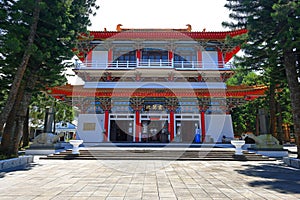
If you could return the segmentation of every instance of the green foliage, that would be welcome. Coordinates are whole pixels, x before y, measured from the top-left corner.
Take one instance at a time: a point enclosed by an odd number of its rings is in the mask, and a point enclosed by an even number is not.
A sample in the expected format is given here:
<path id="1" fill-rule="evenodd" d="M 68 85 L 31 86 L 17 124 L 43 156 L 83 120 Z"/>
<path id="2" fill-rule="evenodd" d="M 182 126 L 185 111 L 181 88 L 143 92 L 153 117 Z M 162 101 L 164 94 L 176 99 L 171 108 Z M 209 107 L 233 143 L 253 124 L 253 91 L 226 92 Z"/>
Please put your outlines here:
<path id="1" fill-rule="evenodd" d="M 258 111 L 258 109 L 265 107 L 266 103 L 265 99 L 263 98 L 259 98 L 252 101 L 250 101 L 244 104 L 233 109 L 232 115 L 233 125 L 234 130 L 235 134 L 240 136 L 242 133 L 249 132 L 256 133 L 256 119 Z"/>
<path id="2" fill-rule="evenodd" d="M 18 155 L 4 155 L 0 154 L 0 160 L 4 160 L 18 157 Z"/>
<path id="3" fill-rule="evenodd" d="M 281 107 L 281 114 L 283 119 L 283 123 L 291 125 L 293 124 L 292 108 L 291 103 L 290 96 L 290 92 L 288 88 L 286 87 L 284 88 L 282 88 L 279 92 L 278 90 L 276 101 L 277 99 L 277 101 Z M 279 115 L 279 114 L 280 113 L 276 114 Z"/>
<path id="4" fill-rule="evenodd" d="M 0 117 L 0 132 L 2 130 L 4 123 L 9 121 L 12 123 L 6 123 L 6 132 L 4 131 L 1 146 L 0 153 L 9 154 L 17 151 L 18 139 L 13 138 L 20 138 L 21 132 L 16 130 L 22 130 L 21 127 L 13 127 L 22 124 L 20 123 L 14 124 L 18 116 L 12 111 L 18 111 L 18 115 L 23 117 L 29 105 L 29 99 L 34 92 L 45 90 L 49 87 L 60 84 L 63 84 L 66 80 L 63 74 L 64 66 L 61 61 L 73 57 L 72 49 L 78 36 L 84 32 L 87 32 L 87 27 L 90 23 L 89 16 L 94 13 L 98 7 L 95 0 L 34 0 L 30 1 L 26 0 L 2 0 L 0 3 L 0 53 L 0 90 L 2 94 L 0 98 L 0 110 L 2 111 Z"/>
<path id="5" fill-rule="evenodd" d="M 262 76 L 257 73 L 254 72 L 247 69 L 244 69 L 243 67 L 239 67 L 235 70 L 235 74 L 232 77 L 227 80 L 226 84 L 229 85 L 233 86 L 238 85 L 246 85 L 250 86 L 255 85 L 259 85 L 263 84 L 262 77 Z"/>
<path id="6" fill-rule="evenodd" d="M 278 27 L 278 33 L 276 34 L 280 35 L 280 39 L 276 38 L 278 42 L 279 40 L 278 47 L 286 49 L 284 48 L 292 49 L 296 48 L 299 52 L 300 42 L 300 22 L 299 24 L 300 18 L 300 2 L 295 0 L 278 0 L 271 8 L 275 11 L 271 13 L 273 20 L 277 23 Z"/>
<path id="7" fill-rule="evenodd" d="M 69 122 L 71 123 L 74 119 L 74 111 L 72 106 L 65 103 L 61 101 L 59 101 L 52 97 L 44 93 L 39 93 L 33 97 L 35 98 L 31 99 L 33 100 L 30 106 L 30 118 L 31 126 L 33 127 L 37 127 L 44 124 L 45 115 L 45 111 L 46 107 L 53 107 L 55 111 L 55 118 L 56 122 L 64 121 L 65 122 Z"/>
<path id="8" fill-rule="evenodd" d="M 63 75 L 64 65 L 61 64 L 64 59 L 69 59 L 73 56 L 72 49 L 75 45 L 75 42 L 80 33 L 87 32 L 87 27 L 90 23 L 89 16 L 95 14 L 95 10 L 99 8 L 95 3 L 96 0 L 48 0 L 40 1 L 36 0 L 32 1 L 23 0 L 15 1 L 4 0 L 0 2 L 0 15 L 4 18 L 0 18 L 0 28 L 1 32 L 0 47 L 0 79 L 2 84 L 0 84 L 0 91 L 6 95 L 0 97 L 0 102 L 4 102 L 13 79 L 17 68 L 20 64 L 28 42 L 28 38 L 30 27 L 33 21 L 32 15 L 35 7 L 39 6 L 41 10 L 40 12 L 37 30 L 35 37 L 34 43 L 30 48 L 31 56 L 24 76 L 31 76 L 38 77 L 36 91 L 44 90 L 48 87 L 56 85 L 63 84 L 66 80 Z"/>
<path id="9" fill-rule="evenodd" d="M 256 105 L 255 101 L 246 104 L 235 111 L 241 115 L 240 119 L 235 118 L 240 121 L 244 119 L 243 112 L 247 113 L 251 111 L 247 107 L 257 108 L 257 106 L 273 109 L 277 109 L 270 103 L 275 101 L 281 108 L 281 113 L 276 113 L 277 116 L 281 115 L 285 123 L 292 123 L 290 94 L 287 83 L 286 66 L 284 62 L 285 56 L 284 52 L 291 51 L 297 52 L 299 49 L 300 33 L 299 29 L 300 25 L 299 21 L 300 13 L 300 2 L 291 0 L 227 0 L 226 6 L 231 12 L 230 17 L 234 21 L 222 23 L 224 26 L 232 28 L 247 28 L 248 34 L 243 38 L 239 38 L 239 42 L 243 43 L 242 48 L 244 52 L 243 56 L 236 59 L 239 65 L 243 66 L 243 70 L 254 70 L 262 72 L 260 78 L 258 79 L 251 75 L 244 82 L 244 77 L 249 75 L 238 72 L 228 83 L 234 85 L 243 84 L 252 85 L 253 82 L 259 81 L 264 84 L 270 86 L 276 86 L 275 96 L 271 98 L 270 91 L 267 93 L 265 98 L 260 100 L 261 104 Z M 229 38 L 227 42 L 236 42 Z M 245 127 L 240 126 L 239 130 L 245 129 Z"/>

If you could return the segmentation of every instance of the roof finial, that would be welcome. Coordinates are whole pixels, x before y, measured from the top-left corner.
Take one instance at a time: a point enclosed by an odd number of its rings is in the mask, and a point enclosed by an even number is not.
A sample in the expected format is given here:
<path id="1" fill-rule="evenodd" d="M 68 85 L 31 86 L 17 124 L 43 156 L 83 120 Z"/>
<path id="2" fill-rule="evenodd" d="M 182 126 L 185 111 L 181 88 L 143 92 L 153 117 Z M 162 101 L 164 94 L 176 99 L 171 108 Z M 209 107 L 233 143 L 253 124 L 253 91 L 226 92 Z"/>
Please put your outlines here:
<path id="1" fill-rule="evenodd" d="M 186 24 L 187 28 L 187 31 L 190 32 L 192 31 L 192 26 L 190 24 Z"/>
<path id="2" fill-rule="evenodd" d="M 117 31 L 119 32 L 123 31 L 122 30 L 121 26 L 124 26 L 122 24 L 118 24 L 116 28 Z"/>

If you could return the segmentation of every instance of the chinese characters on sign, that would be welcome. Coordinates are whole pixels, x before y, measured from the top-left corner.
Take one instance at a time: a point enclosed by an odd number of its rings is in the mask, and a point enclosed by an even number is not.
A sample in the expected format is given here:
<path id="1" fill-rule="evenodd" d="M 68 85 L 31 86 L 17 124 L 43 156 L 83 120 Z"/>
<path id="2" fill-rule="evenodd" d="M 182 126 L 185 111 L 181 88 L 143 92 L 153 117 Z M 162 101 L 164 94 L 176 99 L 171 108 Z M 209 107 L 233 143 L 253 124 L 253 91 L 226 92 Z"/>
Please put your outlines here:
<path id="1" fill-rule="evenodd" d="M 151 105 L 147 104 L 149 105 L 144 105 L 144 110 L 147 111 L 161 111 L 165 110 L 164 106 L 160 104 L 155 104 Z"/>

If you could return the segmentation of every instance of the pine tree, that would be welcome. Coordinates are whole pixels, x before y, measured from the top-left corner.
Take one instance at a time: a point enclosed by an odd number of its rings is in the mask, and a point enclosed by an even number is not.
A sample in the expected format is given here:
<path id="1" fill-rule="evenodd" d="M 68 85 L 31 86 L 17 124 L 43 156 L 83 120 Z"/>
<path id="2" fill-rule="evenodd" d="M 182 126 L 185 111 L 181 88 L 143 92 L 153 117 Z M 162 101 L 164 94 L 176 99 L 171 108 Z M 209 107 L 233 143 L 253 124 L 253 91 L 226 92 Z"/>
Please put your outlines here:
<path id="1" fill-rule="evenodd" d="M 34 91 L 43 90 L 48 87 L 53 85 L 62 83 L 62 72 L 64 67 L 61 63 L 63 59 L 68 58 L 73 55 L 71 51 L 74 46 L 74 42 L 80 33 L 87 31 L 87 26 L 90 24 L 89 17 L 99 7 L 95 4 L 95 0 L 38 0 L 32 1 L 21 0 L 17 1 L 1 1 L 0 5 L 5 17 L 5 23 L 1 24 L 0 30 L 4 30 L 3 39 L 1 46 L 1 52 L 5 52 L 5 56 L 1 57 L 2 71 L 5 71 L 4 76 L 11 76 L 13 81 L 6 100 L 6 105 L 2 108 L 0 120 L 0 132 L 6 123 L 0 149 L 1 153 L 9 156 L 16 155 L 17 151 L 18 141 L 22 133 L 22 129 L 31 97 Z"/>
<path id="2" fill-rule="evenodd" d="M 300 159 L 300 101 L 299 69 L 298 71 L 297 69 L 299 46 L 299 30 L 300 2 L 291 0 L 227 0 L 226 6 L 231 12 L 230 17 L 235 21 L 230 23 L 226 22 L 222 24 L 232 28 L 244 28 L 248 29 L 248 36 L 243 47 L 246 55 L 243 61 L 253 68 L 260 69 L 271 69 L 273 75 L 271 84 L 282 81 L 282 76 L 278 77 L 279 72 L 285 71 L 289 89 L 290 91 L 293 116 L 293 120 L 296 138 L 296 142 L 298 147 L 298 156 Z M 274 78 L 277 80 L 273 82 Z"/>

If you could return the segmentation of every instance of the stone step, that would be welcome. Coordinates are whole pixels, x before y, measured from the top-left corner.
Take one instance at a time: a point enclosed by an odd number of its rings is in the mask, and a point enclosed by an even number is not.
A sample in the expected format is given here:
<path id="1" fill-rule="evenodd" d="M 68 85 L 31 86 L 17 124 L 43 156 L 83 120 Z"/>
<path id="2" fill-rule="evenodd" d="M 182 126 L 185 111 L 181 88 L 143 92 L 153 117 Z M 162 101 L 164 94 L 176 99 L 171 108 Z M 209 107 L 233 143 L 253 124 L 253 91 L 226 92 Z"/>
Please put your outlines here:
<path id="1" fill-rule="evenodd" d="M 88 160 L 217 160 L 232 161 L 236 160 L 251 161 L 265 161 L 270 160 L 270 158 L 257 154 L 244 151 L 242 155 L 235 155 L 233 150 L 214 150 L 216 149 L 210 151 L 206 150 L 187 150 L 185 149 L 181 151 L 179 150 L 141 150 L 133 149 L 131 150 L 80 150 L 80 154 L 72 154 L 71 150 L 64 151 L 56 154 L 52 154 L 45 157 L 41 157 L 41 159 L 56 159 L 71 160 L 75 159 Z"/>

